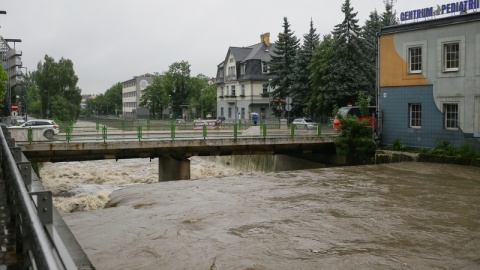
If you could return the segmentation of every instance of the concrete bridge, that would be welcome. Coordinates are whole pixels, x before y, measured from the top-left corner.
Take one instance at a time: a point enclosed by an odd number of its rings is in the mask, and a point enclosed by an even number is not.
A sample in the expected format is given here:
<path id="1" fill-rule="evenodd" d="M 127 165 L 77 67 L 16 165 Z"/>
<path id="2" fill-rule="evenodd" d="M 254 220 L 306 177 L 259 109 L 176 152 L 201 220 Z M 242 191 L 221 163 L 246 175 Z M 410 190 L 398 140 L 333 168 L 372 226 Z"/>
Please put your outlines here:
<path id="1" fill-rule="evenodd" d="M 131 140 L 71 142 L 59 141 L 28 143 L 19 144 L 24 155 L 32 162 L 58 162 L 92 160 L 109 159 L 148 158 L 152 159 L 158 158 L 159 170 L 159 181 L 190 179 L 190 162 L 188 158 L 192 156 L 261 155 L 287 155 L 327 164 L 339 164 L 335 152 L 335 147 L 333 142 L 334 136 L 327 135 L 325 136 L 297 136 L 293 137 L 287 136 L 263 138 L 265 137 L 211 138 L 189 138 L 154 140 Z"/>

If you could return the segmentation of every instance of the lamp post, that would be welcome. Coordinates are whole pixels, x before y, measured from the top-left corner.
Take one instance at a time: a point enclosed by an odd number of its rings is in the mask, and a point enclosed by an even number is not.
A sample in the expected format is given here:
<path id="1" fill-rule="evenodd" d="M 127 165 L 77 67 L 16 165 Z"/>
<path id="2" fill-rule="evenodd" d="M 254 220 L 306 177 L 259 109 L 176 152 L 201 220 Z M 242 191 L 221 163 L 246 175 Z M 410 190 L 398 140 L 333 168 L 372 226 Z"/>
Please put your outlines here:
<path id="1" fill-rule="evenodd" d="M 203 90 L 205 89 L 201 89 L 201 109 L 200 118 L 203 119 L 204 119 L 203 116 Z"/>
<path id="2" fill-rule="evenodd" d="M 25 74 L 23 74 L 24 79 L 25 95 L 24 93 L 25 107 L 25 122 L 28 121 L 28 90 L 27 77 L 26 79 L 25 75 L 28 75 L 28 71 L 27 67 L 19 67 L 26 70 Z"/>
<path id="3" fill-rule="evenodd" d="M 268 112 L 266 116 L 266 119 L 264 120 L 267 120 L 269 114 L 271 114 L 271 104 L 270 106 L 271 100 L 271 83 L 272 79 L 271 78 L 267 81 L 269 81 L 268 88 Z"/>

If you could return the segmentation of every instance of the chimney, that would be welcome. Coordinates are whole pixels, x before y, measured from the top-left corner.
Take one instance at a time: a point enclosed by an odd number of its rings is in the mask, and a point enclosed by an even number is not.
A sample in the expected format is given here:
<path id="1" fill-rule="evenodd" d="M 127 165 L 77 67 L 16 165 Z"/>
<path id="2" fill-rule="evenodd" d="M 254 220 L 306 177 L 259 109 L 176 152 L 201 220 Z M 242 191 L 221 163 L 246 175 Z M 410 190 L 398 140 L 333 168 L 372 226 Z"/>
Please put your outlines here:
<path id="1" fill-rule="evenodd" d="M 263 34 L 259 37 L 261 37 L 261 42 L 265 43 L 266 46 L 269 46 L 270 44 L 270 33 L 268 32 L 264 34 Z"/>

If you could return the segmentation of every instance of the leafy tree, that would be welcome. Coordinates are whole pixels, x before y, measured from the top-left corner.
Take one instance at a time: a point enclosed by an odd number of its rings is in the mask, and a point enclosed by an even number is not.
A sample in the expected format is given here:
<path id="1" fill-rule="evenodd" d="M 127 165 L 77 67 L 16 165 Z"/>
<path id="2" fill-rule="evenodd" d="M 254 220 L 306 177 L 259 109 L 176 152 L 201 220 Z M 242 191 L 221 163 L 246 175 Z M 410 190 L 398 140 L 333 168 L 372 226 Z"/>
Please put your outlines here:
<path id="1" fill-rule="evenodd" d="M 140 101 L 139 105 L 143 107 L 148 108 L 153 117 L 156 118 L 157 111 L 161 115 L 162 111 L 169 106 L 169 96 L 166 89 L 165 84 L 165 78 L 161 75 L 156 74 L 153 79 L 153 83 L 146 88 L 143 92 Z"/>
<path id="2" fill-rule="evenodd" d="M 110 113 L 112 113 L 116 110 L 122 110 L 122 83 L 118 82 L 112 86 L 107 90 L 106 91 L 104 95 L 108 106 L 106 110 Z"/>
<path id="3" fill-rule="evenodd" d="M 299 44 L 299 40 L 295 37 L 293 32 L 290 29 L 290 25 L 286 17 L 284 17 L 283 32 L 279 35 L 279 39 L 275 43 L 274 49 L 269 64 L 269 75 L 272 75 L 271 85 L 273 89 L 272 94 L 273 100 L 285 99 L 290 93 L 290 88 L 293 84 L 293 80 L 292 76 L 294 68 L 294 63 Z M 281 111 L 275 111 L 276 116 L 280 116 Z"/>
<path id="4" fill-rule="evenodd" d="M 309 78 L 310 74 L 309 63 L 311 62 L 315 48 L 319 45 L 319 36 L 316 32 L 316 30 L 313 26 L 313 21 L 311 21 L 309 33 L 304 35 L 303 45 L 301 47 L 297 52 L 294 65 L 293 74 L 293 83 L 291 87 L 291 91 L 290 95 L 293 101 L 293 115 L 303 115 L 306 113 L 304 111 L 307 106 L 307 103 L 311 89 Z"/>
<path id="5" fill-rule="evenodd" d="M 181 105 L 187 104 L 188 98 L 192 91 L 191 79 L 190 74 L 190 64 L 184 60 L 180 62 L 176 62 L 170 65 L 168 71 L 163 74 L 165 84 L 164 84 L 166 92 L 169 96 L 174 117 L 181 115 L 182 108 Z"/>
<path id="6" fill-rule="evenodd" d="M 39 62 L 37 66 L 37 71 L 35 71 L 35 81 L 38 88 L 41 101 L 41 113 L 42 117 L 49 117 L 56 118 L 63 121 L 77 118 L 80 111 L 81 91 L 77 86 L 78 78 L 75 74 L 73 67 L 73 63 L 71 60 L 62 58 L 57 62 L 52 58 L 46 55 L 43 63 Z M 65 105 L 64 101 L 68 103 L 68 112 L 55 105 Z"/>
<path id="7" fill-rule="evenodd" d="M 327 99 L 325 98 L 329 81 L 333 79 L 331 72 L 330 72 L 334 63 L 334 41 L 332 35 L 325 35 L 319 45 L 315 49 L 313 53 L 312 59 L 308 67 L 310 71 L 309 81 L 312 88 L 306 103 L 308 110 L 323 115 L 329 115 L 335 105 L 338 107 L 335 100 Z"/>
<path id="8" fill-rule="evenodd" d="M 192 88 L 192 93 L 189 99 L 190 108 L 196 108 L 196 117 L 205 118 L 208 113 L 216 112 L 216 85 L 210 84 L 210 80 L 206 75 L 200 74 L 195 77 L 191 78 Z"/>
<path id="9" fill-rule="evenodd" d="M 6 86 L 3 82 L 7 81 L 8 79 L 8 75 L 4 69 L 3 70 L 3 65 L 0 65 L 0 100 L 4 100 L 5 98 L 5 90 Z M 0 108 L 4 107 L 4 104 L 2 103 L 0 103 Z"/>

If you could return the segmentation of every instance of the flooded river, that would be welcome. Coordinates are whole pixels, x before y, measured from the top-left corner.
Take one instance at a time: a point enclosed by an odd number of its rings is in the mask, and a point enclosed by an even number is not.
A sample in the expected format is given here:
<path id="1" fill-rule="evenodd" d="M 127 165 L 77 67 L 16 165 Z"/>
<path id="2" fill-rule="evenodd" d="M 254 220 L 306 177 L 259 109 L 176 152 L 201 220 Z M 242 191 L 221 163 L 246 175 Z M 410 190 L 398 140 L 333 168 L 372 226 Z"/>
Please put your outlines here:
<path id="1" fill-rule="evenodd" d="M 97 269 L 241 269 L 245 270 L 284 269 L 480 269 L 480 168 L 428 163 L 402 163 L 373 166 L 344 167 L 270 173 L 242 173 L 226 168 L 216 168 L 217 175 L 203 175 L 197 180 L 156 183 L 156 161 L 150 168 L 128 163 L 119 165 L 109 164 L 107 173 L 92 172 L 87 163 L 78 163 L 70 169 L 57 170 L 63 163 L 43 168 L 50 179 L 57 175 L 72 181 L 55 191 L 59 194 L 77 190 L 69 195 L 80 194 L 80 190 L 89 190 L 96 201 L 105 196 L 106 209 L 102 203 L 92 206 L 78 202 L 64 209 L 68 212 L 80 208 L 89 211 L 62 213 L 65 220 Z M 104 189 L 96 187 L 102 182 L 108 182 L 111 177 L 112 187 Z M 133 181 L 118 180 L 129 165 L 131 171 L 125 177 Z M 90 184 L 75 185 L 75 179 L 90 179 Z M 147 184 L 131 184 L 141 182 L 141 178 L 148 178 Z M 68 205 L 66 198 L 56 202 Z M 60 181 L 52 187 L 61 185 Z"/>

